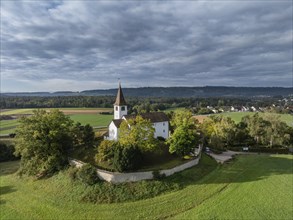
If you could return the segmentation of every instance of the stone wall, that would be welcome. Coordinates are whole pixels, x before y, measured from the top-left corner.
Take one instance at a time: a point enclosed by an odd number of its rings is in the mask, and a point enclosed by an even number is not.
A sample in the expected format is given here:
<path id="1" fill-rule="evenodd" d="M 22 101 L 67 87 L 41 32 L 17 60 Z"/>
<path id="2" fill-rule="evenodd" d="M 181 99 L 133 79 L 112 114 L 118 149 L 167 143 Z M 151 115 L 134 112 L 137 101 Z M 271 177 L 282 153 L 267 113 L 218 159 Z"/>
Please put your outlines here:
<path id="1" fill-rule="evenodd" d="M 100 179 L 113 183 L 132 182 L 134 182 L 144 180 L 148 180 L 153 179 L 153 171 L 140 172 L 124 173 L 106 171 L 101 169 L 97 169 L 97 173 Z M 194 166 L 198 164 L 200 159 L 201 153 L 200 155 L 201 150 L 201 146 L 199 149 L 199 155 L 197 158 L 183 164 L 170 169 L 162 170 L 160 170 L 160 174 L 164 174 L 167 176 L 173 175 L 173 174 L 184 170 Z M 70 158 L 69 161 L 71 166 L 81 167 L 85 164 L 84 162 L 74 159 Z"/>

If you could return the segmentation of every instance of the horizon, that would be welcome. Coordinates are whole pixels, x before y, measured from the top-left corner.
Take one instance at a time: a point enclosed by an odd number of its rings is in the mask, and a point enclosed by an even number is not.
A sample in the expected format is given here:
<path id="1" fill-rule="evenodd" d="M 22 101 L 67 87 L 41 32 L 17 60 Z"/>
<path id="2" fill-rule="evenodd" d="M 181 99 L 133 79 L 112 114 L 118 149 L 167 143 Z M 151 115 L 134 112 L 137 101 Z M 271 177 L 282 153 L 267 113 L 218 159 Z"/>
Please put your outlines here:
<path id="1" fill-rule="evenodd" d="M 148 86 L 138 87 L 125 87 L 121 86 L 122 88 L 122 90 L 127 89 L 131 89 L 150 88 L 200 88 L 213 87 L 234 88 L 273 88 L 288 89 L 293 88 L 293 86 L 286 87 L 274 86 L 267 86 L 263 87 L 257 86 L 219 86 L 221 85 L 215 86 L 206 85 L 204 86 L 156 86 L 152 87 Z M 0 94 L 11 93 L 52 93 L 50 94 L 57 93 L 67 93 L 65 92 L 74 93 L 79 93 L 87 91 L 93 91 L 100 90 L 104 91 L 109 90 L 117 90 L 118 88 L 119 87 L 115 88 L 104 88 L 98 89 L 100 88 L 95 89 L 91 89 L 75 91 L 66 90 L 50 91 L 18 91 L 10 92 L 0 91 Z"/>
<path id="2" fill-rule="evenodd" d="M 215 86 L 252 87 L 293 87 L 292 71 L 293 67 L 293 44 L 292 40 L 293 30 L 293 1 L 272 1 L 266 2 L 262 0 L 248 1 L 237 0 L 233 1 L 138 1 L 79 1 L 55 0 L 53 1 L 1 1 L 1 73 L 0 92 L 4 92 L 75 91 L 116 88 L 117 78 L 123 79 L 124 88 L 155 87 L 171 87 L 180 85 L 187 87 L 206 85 Z"/>

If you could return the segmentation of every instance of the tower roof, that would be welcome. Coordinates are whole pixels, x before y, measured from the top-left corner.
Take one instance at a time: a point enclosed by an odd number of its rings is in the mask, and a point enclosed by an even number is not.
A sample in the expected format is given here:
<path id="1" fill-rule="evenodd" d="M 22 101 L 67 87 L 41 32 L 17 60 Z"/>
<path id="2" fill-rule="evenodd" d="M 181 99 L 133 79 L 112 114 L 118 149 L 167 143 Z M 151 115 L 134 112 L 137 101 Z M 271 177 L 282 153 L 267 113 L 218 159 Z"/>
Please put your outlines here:
<path id="1" fill-rule="evenodd" d="M 116 100 L 114 104 L 115 105 L 121 106 L 122 105 L 126 105 L 126 101 L 125 101 L 121 87 L 121 83 L 119 83 L 119 86 L 117 94 Z"/>

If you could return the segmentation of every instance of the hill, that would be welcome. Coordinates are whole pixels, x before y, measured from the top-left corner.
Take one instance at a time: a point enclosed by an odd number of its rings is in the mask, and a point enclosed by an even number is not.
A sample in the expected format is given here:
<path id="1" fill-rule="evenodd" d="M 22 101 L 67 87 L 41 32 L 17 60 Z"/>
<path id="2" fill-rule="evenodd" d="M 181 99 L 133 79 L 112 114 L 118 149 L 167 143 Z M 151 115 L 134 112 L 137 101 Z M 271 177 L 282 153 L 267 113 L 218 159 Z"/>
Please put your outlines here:
<path id="1" fill-rule="evenodd" d="M 141 97 L 258 97 L 293 96 L 292 88 L 274 87 L 234 87 L 212 86 L 207 86 L 203 87 L 153 87 L 131 88 L 123 88 L 124 96 Z M 49 93 L 50 92 L 17 93 L 3 93 L 0 95 L 7 96 L 81 96 L 115 96 L 117 92 L 117 88 L 113 89 L 107 89 L 87 90 L 79 92 L 75 92 L 65 91 Z"/>
<path id="2" fill-rule="evenodd" d="M 198 179 L 198 168 L 195 167 L 185 171 L 184 175 L 177 176 L 184 185 L 183 189 L 163 194 L 159 196 L 139 201 L 109 204 L 93 204 L 80 201 L 80 197 L 88 190 L 86 186 L 73 184 L 62 172 L 50 178 L 36 181 L 25 178 L 20 178 L 10 173 L 18 167 L 17 162 L 1 163 L 0 182 L 1 191 L 0 214 L 0 219 L 122 219 L 163 219 L 172 217 L 178 219 L 288 219 L 292 219 L 293 205 L 292 176 L 292 163 L 293 159 L 292 155 L 245 155 L 237 157 L 233 162 L 218 167 L 202 178 Z M 171 181 L 169 178 L 163 181 Z"/>

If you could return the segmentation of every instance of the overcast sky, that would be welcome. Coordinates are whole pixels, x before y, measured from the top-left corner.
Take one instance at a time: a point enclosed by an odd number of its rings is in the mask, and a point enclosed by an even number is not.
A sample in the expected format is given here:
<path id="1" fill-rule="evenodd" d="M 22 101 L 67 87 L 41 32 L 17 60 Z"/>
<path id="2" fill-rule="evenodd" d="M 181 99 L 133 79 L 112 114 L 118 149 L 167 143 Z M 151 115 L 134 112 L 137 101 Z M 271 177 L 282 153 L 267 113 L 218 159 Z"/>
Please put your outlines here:
<path id="1" fill-rule="evenodd" d="M 77 91 L 93 89 L 117 88 L 117 79 L 121 77 L 122 87 L 169 86 L 204 86 L 208 85 L 231 86 L 279 86 L 288 87 L 292 86 L 292 1 L 270 0 L 198 1 L 93 1 L 64 0 L 48 1 L 34 0 L 28 1 L 12 0 L 1 0 L 1 92 L 34 91 Z"/>

